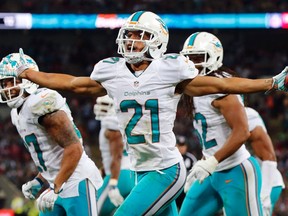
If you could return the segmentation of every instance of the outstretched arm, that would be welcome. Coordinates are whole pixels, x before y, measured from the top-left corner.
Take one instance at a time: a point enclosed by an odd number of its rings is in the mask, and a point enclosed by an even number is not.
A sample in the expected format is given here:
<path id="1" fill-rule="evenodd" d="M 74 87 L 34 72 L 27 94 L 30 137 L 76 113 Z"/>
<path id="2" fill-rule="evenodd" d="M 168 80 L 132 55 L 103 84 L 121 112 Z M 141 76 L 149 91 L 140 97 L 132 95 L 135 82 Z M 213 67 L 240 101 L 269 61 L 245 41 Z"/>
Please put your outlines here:
<path id="1" fill-rule="evenodd" d="M 29 80 L 41 86 L 44 86 L 51 89 L 58 90 L 65 90 L 74 92 L 80 94 L 85 94 L 97 96 L 101 96 L 106 95 L 106 91 L 102 86 L 102 85 L 90 79 L 90 77 L 76 77 L 71 75 L 58 73 L 49 73 L 38 71 L 36 71 L 32 69 L 26 69 L 26 70 L 22 72 L 19 76 L 20 78 L 24 78 Z"/>
<path id="2" fill-rule="evenodd" d="M 270 90 L 273 86 L 273 78 L 261 79 L 257 79 L 235 78 L 237 77 L 229 78 L 219 78 L 207 76 L 197 76 L 186 85 L 183 89 L 185 94 L 192 96 L 200 96 L 208 94 L 220 93 L 239 94 L 247 93 L 251 93 Z"/>

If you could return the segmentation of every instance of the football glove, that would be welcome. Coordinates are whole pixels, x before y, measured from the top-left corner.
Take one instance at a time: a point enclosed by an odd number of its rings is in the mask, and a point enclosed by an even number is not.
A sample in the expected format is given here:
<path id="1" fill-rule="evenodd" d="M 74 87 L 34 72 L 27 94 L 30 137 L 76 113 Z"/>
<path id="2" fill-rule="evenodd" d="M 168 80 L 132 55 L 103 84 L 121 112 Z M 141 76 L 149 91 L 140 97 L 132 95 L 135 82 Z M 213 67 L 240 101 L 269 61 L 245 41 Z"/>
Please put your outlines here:
<path id="1" fill-rule="evenodd" d="M 287 93 L 288 89 L 285 85 L 285 79 L 288 73 L 288 66 L 286 66 L 280 73 L 275 76 L 272 77 L 273 80 L 271 89 L 269 89 L 269 90 L 265 92 L 265 94 L 269 94 L 271 91 L 276 90 L 286 91 Z"/>
<path id="2" fill-rule="evenodd" d="M 261 199 L 263 210 L 263 215 L 266 216 L 271 216 L 271 212 L 272 208 L 271 202 L 270 195 L 263 196 L 261 193 Z"/>
<path id="3" fill-rule="evenodd" d="M 22 185 L 22 192 L 25 198 L 30 199 L 35 199 L 36 196 L 41 189 L 43 185 L 43 181 L 39 178 L 36 178 Z"/>
<path id="4" fill-rule="evenodd" d="M 218 163 L 217 159 L 213 156 L 206 159 L 202 159 L 196 162 L 195 164 L 188 175 L 186 181 L 190 182 L 194 182 L 192 178 L 195 178 L 200 181 L 198 182 L 201 184 L 204 180 L 206 178 L 214 172 L 218 164 Z"/>
<path id="5" fill-rule="evenodd" d="M 196 179 L 194 176 L 188 179 L 188 177 L 187 177 L 184 187 L 184 193 L 187 193 L 190 188 L 196 180 Z"/>
<path id="6" fill-rule="evenodd" d="M 118 180 L 114 179 L 110 179 L 108 186 L 109 192 L 108 190 L 108 195 L 112 204 L 117 207 L 123 203 L 124 199 L 120 193 L 120 192 L 117 186 L 118 182 Z"/>
<path id="7" fill-rule="evenodd" d="M 36 201 L 37 201 L 37 206 L 39 210 L 39 211 L 43 212 L 52 211 L 54 207 L 55 202 L 57 199 L 59 194 L 63 191 L 63 186 L 64 188 L 65 183 L 63 183 L 59 191 L 59 192 L 56 193 L 54 190 L 54 184 L 51 184 L 50 187 L 43 192 Z"/>

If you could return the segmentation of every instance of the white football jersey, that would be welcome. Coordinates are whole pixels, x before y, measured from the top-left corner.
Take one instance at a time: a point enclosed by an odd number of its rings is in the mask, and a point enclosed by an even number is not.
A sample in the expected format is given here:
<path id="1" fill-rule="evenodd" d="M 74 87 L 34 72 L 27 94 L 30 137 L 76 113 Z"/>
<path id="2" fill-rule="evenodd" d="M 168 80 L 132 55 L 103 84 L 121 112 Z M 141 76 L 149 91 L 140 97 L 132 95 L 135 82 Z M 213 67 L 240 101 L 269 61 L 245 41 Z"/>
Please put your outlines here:
<path id="1" fill-rule="evenodd" d="M 21 136 L 24 141 L 25 146 L 29 151 L 34 162 L 42 176 L 51 184 L 59 172 L 63 155 L 63 148 L 58 145 L 47 133 L 44 127 L 38 123 L 39 117 L 59 110 L 63 110 L 71 121 L 79 138 L 82 142 L 81 134 L 73 122 L 70 109 L 66 103 L 66 99 L 61 96 L 58 92 L 45 88 L 41 88 L 29 96 L 24 103 L 18 114 L 17 108 L 11 109 L 11 116 L 12 122 L 16 127 L 20 136 Z M 96 188 L 99 188 L 102 184 L 102 177 L 94 162 L 86 155 L 84 150 L 82 156 L 74 172 L 68 180 L 61 195 L 63 197 L 68 197 L 77 195 L 78 189 L 74 191 L 65 190 L 66 187 L 70 189 L 77 185 L 83 179 L 88 178 L 93 183 Z"/>
<path id="2" fill-rule="evenodd" d="M 245 107 L 245 110 L 247 115 L 249 127 L 249 131 L 250 131 L 254 130 L 256 126 L 261 126 L 264 130 L 266 133 L 267 131 L 264 121 L 263 123 L 263 120 L 257 111 L 249 107 Z"/>
<path id="3" fill-rule="evenodd" d="M 181 95 L 175 93 L 175 88 L 178 83 L 187 79 L 192 79 L 197 76 L 198 72 L 193 63 L 184 57 L 177 54 L 168 54 L 159 59 L 153 60 L 143 73 L 138 71 L 135 75 L 129 70 L 124 59 L 116 57 L 105 59 L 96 64 L 91 75 L 91 79 L 100 82 L 107 91 L 109 96 L 113 99 L 121 132 L 125 143 L 129 146 L 127 148 L 131 161 L 131 169 L 137 171 L 147 171 L 167 168 L 179 162 L 182 158 L 176 146 L 175 136 L 172 130 L 173 129 L 177 106 Z"/>
<path id="4" fill-rule="evenodd" d="M 207 158 L 214 155 L 225 143 L 228 137 L 231 133 L 231 129 L 227 123 L 224 117 L 218 109 L 212 106 L 212 102 L 216 99 L 225 96 L 225 94 L 214 94 L 198 97 L 193 97 L 194 104 L 195 108 L 195 114 L 193 124 L 203 148 L 202 151 L 203 155 Z M 244 144 L 235 152 L 235 153 L 218 164 L 216 171 L 219 171 L 229 169 L 238 165 L 251 156 Z M 237 94 L 239 101 L 243 104 L 241 96 Z"/>
<path id="5" fill-rule="evenodd" d="M 99 147 L 101 152 L 103 167 L 106 174 L 111 174 L 110 165 L 111 165 L 112 157 L 111 157 L 109 141 L 105 136 L 105 132 L 107 129 L 119 131 L 118 120 L 116 115 L 111 115 L 104 117 L 101 121 L 101 129 L 99 135 Z M 121 170 L 124 169 L 130 169 L 130 161 L 127 153 L 126 146 L 125 144 L 124 147 L 121 162 Z"/>

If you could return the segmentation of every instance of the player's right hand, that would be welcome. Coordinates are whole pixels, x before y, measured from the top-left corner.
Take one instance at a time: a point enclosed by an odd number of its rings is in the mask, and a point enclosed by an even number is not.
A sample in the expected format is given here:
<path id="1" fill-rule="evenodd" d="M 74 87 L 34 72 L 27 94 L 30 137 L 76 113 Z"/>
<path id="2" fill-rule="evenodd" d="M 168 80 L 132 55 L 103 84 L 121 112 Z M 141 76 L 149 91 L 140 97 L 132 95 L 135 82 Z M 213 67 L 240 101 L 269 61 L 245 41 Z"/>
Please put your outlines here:
<path id="1" fill-rule="evenodd" d="M 109 197 L 112 204 L 117 207 L 123 203 L 124 199 L 120 193 L 120 192 L 117 186 L 118 182 L 116 179 L 110 179 L 108 186 L 109 189 L 108 194 Z"/>
<path id="2" fill-rule="evenodd" d="M 263 215 L 266 216 L 271 216 L 271 215 L 272 211 L 271 213 L 272 207 L 271 202 L 270 195 L 264 196 L 261 193 L 261 199 L 263 210 Z"/>
<path id="3" fill-rule="evenodd" d="M 22 192 L 25 197 L 25 198 L 30 199 L 35 199 L 36 196 L 41 189 L 43 185 L 43 183 L 40 178 L 36 178 L 22 185 Z"/>

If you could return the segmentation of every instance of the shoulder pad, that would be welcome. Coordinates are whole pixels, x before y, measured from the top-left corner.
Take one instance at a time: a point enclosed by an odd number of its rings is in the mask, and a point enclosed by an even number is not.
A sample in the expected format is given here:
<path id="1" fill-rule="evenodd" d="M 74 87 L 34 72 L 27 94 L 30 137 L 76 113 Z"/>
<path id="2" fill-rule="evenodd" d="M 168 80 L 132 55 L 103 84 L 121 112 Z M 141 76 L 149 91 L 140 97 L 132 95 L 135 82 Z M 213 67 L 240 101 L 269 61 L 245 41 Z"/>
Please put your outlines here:
<path id="1" fill-rule="evenodd" d="M 56 91 L 48 89 L 44 89 L 43 91 L 38 91 L 34 94 L 29 97 L 29 100 L 31 96 L 32 97 L 29 101 L 29 106 L 31 110 L 32 113 L 38 116 L 42 116 L 56 111 L 62 108 L 66 103 L 66 99 L 64 98 Z"/>
<path id="2" fill-rule="evenodd" d="M 117 68 L 119 67 L 119 64 L 125 64 L 125 62 L 124 58 L 114 57 L 110 57 L 112 58 L 107 58 L 100 61 L 95 65 L 93 70 L 90 76 L 91 79 L 94 80 L 101 82 L 114 78 L 117 72 Z"/>

